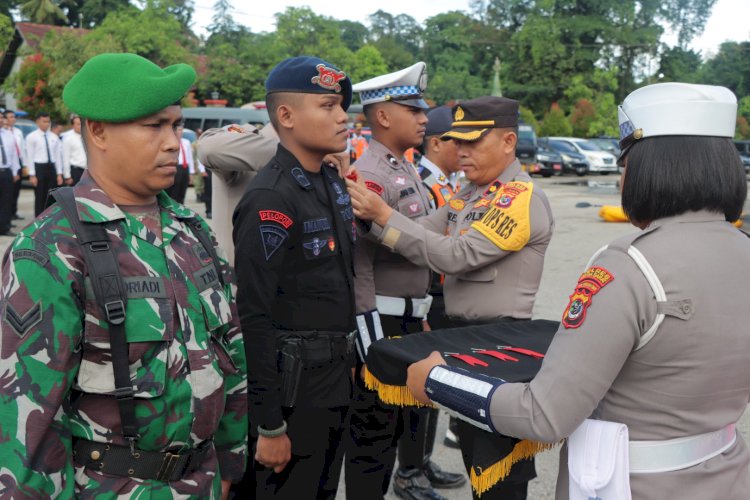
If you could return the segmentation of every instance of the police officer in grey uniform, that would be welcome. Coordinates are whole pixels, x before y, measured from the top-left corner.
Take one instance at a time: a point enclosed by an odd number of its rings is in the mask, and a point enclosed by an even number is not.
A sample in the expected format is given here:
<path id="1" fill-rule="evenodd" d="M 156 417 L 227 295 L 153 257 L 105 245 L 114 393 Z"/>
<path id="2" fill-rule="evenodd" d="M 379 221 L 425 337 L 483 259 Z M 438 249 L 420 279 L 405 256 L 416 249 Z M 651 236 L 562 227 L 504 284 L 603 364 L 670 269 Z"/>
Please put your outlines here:
<path id="1" fill-rule="evenodd" d="M 212 225 L 219 243 L 225 250 L 230 260 L 230 264 L 234 265 L 234 246 L 232 238 L 232 215 L 236 206 L 250 182 L 261 168 L 269 162 L 276 152 L 279 140 L 274 128 L 270 124 L 260 129 L 250 124 L 230 126 L 206 130 L 198 139 L 197 150 L 199 161 L 215 174 L 212 180 Z"/>
<path id="2" fill-rule="evenodd" d="M 559 329 L 536 378 L 529 384 L 505 384 L 489 377 L 477 384 L 477 376 L 440 365 L 438 353 L 410 367 L 410 390 L 452 409 L 470 392 L 476 402 L 463 410 L 464 417 L 504 434 L 546 442 L 556 442 L 583 427 L 605 421 L 628 427 L 626 472 L 630 489 L 617 498 L 657 499 L 661 498 L 744 500 L 750 490 L 749 453 L 734 426 L 747 407 L 750 390 L 750 372 L 747 367 L 750 338 L 746 332 L 750 317 L 746 302 L 750 289 L 750 239 L 729 223 L 739 217 L 747 195 L 746 178 L 732 141 L 736 120 L 736 98 L 727 88 L 666 82 L 645 87 L 631 93 L 620 108 L 623 209 L 640 231 L 615 241 L 593 257 L 571 295 Z M 568 469 L 563 449 L 557 492 L 558 499 L 578 498 L 573 483 L 568 484 Z M 587 496 L 601 496 L 597 489 Z M 578 463 L 574 452 L 568 457 Z"/>
<path id="3" fill-rule="evenodd" d="M 446 313 L 453 327 L 530 318 L 541 277 L 545 253 L 553 232 L 554 221 L 546 195 L 522 169 L 515 155 L 519 104 L 515 100 L 497 97 L 482 97 L 454 106 L 452 129 L 443 136 L 458 141 L 459 162 L 469 183 L 446 205 L 427 217 L 413 221 L 390 209 L 366 191 L 362 185 L 349 182 L 355 214 L 360 218 L 375 220 L 370 233 L 387 247 L 419 265 L 425 265 L 437 272 L 445 274 L 444 290 Z M 527 460 L 515 465 L 507 479 L 483 494 L 482 498 L 526 498 L 527 481 L 535 477 L 533 461 Z M 472 467 L 464 452 L 467 471 Z"/>
<path id="4" fill-rule="evenodd" d="M 347 450 L 346 475 L 347 495 L 353 498 L 382 498 L 388 488 L 398 445 L 400 466 L 394 481 L 394 492 L 407 499 L 443 498 L 433 491 L 433 486 L 448 487 L 459 486 L 463 481 L 462 476 L 443 472 L 425 456 L 428 440 L 434 440 L 435 415 L 425 409 L 400 409 L 379 403 L 375 392 L 366 389 L 360 377 L 350 420 L 351 447 Z M 426 215 L 430 209 L 429 196 L 414 166 L 403 157 L 407 149 L 421 145 L 427 120 L 424 110 L 428 108 L 422 97 L 426 84 L 425 63 L 420 62 L 406 69 L 359 83 L 352 88 L 358 92 L 373 133 L 369 147 L 355 165 L 368 188 L 405 217 L 415 219 Z M 359 337 L 358 348 L 362 361 L 371 342 L 381 338 L 420 332 L 432 301 L 428 293 L 431 277 L 429 269 L 418 266 L 370 241 L 360 239 L 355 249 L 355 289 Z"/>

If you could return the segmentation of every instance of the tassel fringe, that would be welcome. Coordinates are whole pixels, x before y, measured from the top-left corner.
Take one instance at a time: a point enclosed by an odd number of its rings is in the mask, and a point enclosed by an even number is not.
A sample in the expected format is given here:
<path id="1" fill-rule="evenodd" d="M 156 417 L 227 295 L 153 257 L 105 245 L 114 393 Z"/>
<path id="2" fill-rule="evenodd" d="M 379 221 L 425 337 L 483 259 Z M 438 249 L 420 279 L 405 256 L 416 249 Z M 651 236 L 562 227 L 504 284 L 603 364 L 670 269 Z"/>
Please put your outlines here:
<path id="1" fill-rule="evenodd" d="M 416 400 L 406 386 L 397 386 L 385 384 L 379 381 L 365 366 L 364 373 L 364 380 L 365 384 L 368 389 L 376 391 L 380 400 L 387 404 L 397 405 L 402 407 L 406 406 L 429 407 L 433 405 L 425 405 Z"/>
<path id="2" fill-rule="evenodd" d="M 521 460 L 531 458 L 540 452 L 549 450 L 555 447 L 556 443 L 543 443 L 526 440 L 522 440 L 515 445 L 511 453 L 498 462 L 478 473 L 473 466 L 470 479 L 473 490 L 480 496 L 508 476 L 513 465 Z M 417 406 L 422 407 L 426 406 L 415 399 L 407 387 L 384 384 L 373 375 L 365 365 L 364 374 L 364 381 L 367 388 L 376 391 L 380 399 L 385 403 L 400 406 Z"/>
<path id="3" fill-rule="evenodd" d="M 526 440 L 522 440 L 515 445 L 511 453 L 495 464 L 477 474 L 476 468 L 472 467 L 470 480 L 473 489 L 479 497 L 499 482 L 503 480 L 508 476 L 513 465 L 521 460 L 531 458 L 540 452 L 549 450 L 558 445 L 555 443 L 543 443 Z"/>

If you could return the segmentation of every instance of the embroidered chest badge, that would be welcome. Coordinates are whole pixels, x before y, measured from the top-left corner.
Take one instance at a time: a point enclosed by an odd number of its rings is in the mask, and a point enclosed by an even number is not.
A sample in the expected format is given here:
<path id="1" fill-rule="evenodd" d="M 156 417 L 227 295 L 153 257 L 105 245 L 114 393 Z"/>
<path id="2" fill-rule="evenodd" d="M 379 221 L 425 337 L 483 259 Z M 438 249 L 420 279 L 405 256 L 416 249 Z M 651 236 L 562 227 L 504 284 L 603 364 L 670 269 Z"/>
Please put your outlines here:
<path id="1" fill-rule="evenodd" d="M 319 256 L 323 248 L 328 244 L 329 248 L 333 245 L 332 251 L 335 249 L 335 242 L 332 242 L 332 238 L 329 240 L 323 240 L 316 237 L 311 240 L 311 241 L 303 243 L 304 248 L 311 250 L 314 256 Z"/>
<path id="2" fill-rule="evenodd" d="M 461 199 L 452 199 L 449 204 L 451 208 L 455 210 L 460 211 L 465 207 L 465 201 Z"/>
<path id="3" fill-rule="evenodd" d="M 563 325 L 569 329 L 574 329 L 580 327 L 583 323 L 585 319 L 587 310 L 590 306 L 593 300 L 593 296 L 609 283 L 614 280 L 614 277 L 609 271 L 602 267 L 590 267 L 580 277 L 574 291 L 570 296 L 570 300 L 562 319 Z"/>
<path id="4" fill-rule="evenodd" d="M 325 89 L 339 92 L 343 89 L 338 82 L 346 78 L 346 74 L 342 71 L 338 71 L 319 63 L 316 67 L 319 74 L 311 78 L 311 83 L 315 84 Z"/>
<path id="5" fill-rule="evenodd" d="M 419 203 L 413 203 L 408 206 L 410 213 L 414 214 L 418 212 L 419 212 Z"/>
<path id="6" fill-rule="evenodd" d="M 406 180 L 405 177 L 400 176 L 396 178 L 395 182 L 396 184 L 404 186 L 406 184 Z"/>

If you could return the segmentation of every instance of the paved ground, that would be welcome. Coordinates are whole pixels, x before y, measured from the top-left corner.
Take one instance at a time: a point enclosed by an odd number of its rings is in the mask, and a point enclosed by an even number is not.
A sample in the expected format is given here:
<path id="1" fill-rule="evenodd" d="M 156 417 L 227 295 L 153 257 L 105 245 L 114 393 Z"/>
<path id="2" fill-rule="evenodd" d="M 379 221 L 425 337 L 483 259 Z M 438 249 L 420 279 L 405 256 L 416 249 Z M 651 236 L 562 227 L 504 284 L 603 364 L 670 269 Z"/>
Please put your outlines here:
<path id="1" fill-rule="evenodd" d="M 618 236 L 634 231 L 633 227 L 628 224 L 604 223 L 597 217 L 598 207 L 576 208 L 576 203 L 585 202 L 593 204 L 619 204 L 615 176 L 592 176 L 579 178 L 567 176 L 538 180 L 550 199 L 556 222 L 555 234 L 548 249 L 543 277 L 534 312 L 534 317 L 558 320 L 568 301 L 568 296 L 591 255 L 599 248 Z M 557 450 L 540 454 L 537 460 L 538 478 L 530 484 L 529 500 L 546 500 L 554 498 L 554 485 L 558 467 Z M 459 452 L 441 445 L 447 420 L 443 414 L 439 424 L 435 455 L 435 460 L 448 471 L 463 471 Z M 33 193 L 29 190 L 23 190 L 19 211 L 28 217 L 19 223 L 19 228 L 28 223 L 33 212 Z M 460 489 L 440 491 L 447 499 L 454 500 L 471 498 L 469 486 Z M 750 435 L 750 418 L 747 411 L 740 424 L 740 429 L 747 440 Z M 191 190 L 188 194 L 188 205 L 202 213 L 204 207 L 194 202 L 195 197 Z M 4 252 L 11 239 L 0 236 L 0 251 Z M 338 499 L 343 500 L 346 496 L 340 491 Z M 391 500 L 397 498 L 391 493 L 387 498 Z"/>

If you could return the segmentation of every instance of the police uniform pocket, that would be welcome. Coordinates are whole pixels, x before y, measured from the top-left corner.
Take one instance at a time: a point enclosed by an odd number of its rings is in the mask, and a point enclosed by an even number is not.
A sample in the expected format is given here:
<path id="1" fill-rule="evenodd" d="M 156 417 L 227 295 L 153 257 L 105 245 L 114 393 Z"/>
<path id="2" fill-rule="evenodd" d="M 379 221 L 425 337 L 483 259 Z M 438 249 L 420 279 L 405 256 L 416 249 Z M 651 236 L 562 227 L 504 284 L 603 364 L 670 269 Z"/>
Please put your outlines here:
<path id="1" fill-rule="evenodd" d="M 494 281 L 497 275 L 497 268 L 492 265 L 488 265 L 480 268 L 457 276 L 457 279 L 465 281 L 476 282 L 490 282 Z"/>
<path id="2" fill-rule="evenodd" d="M 129 365 L 130 377 L 136 398 L 150 399 L 161 396 L 165 389 L 168 363 L 168 350 L 170 342 L 175 338 L 171 305 L 168 299 L 151 297 L 149 298 L 130 298 L 127 303 L 125 329 L 129 353 Z M 110 333 L 106 327 L 106 323 L 87 314 L 81 362 L 75 386 L 79 390 L 85 393 L 113 395 L 115 389 L 110 338 Z"/>
<path id="3" fill-rule="evenodd" d="M 419 217 L 425 215 L 425 209 L 424 204 L 419 196 L 415 194 L 416 195 L 409 196 L 399 200 L 397 204 L 398 211 L 410 218 Z"/>

